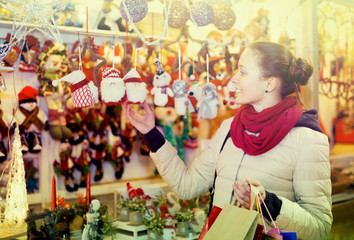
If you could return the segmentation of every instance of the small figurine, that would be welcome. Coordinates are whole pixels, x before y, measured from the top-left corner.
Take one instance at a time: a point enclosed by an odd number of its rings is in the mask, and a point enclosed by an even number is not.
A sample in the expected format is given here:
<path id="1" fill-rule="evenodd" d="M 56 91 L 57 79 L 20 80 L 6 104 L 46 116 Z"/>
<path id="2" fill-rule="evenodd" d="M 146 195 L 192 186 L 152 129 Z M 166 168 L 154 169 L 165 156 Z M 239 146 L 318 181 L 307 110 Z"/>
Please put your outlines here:
<path id="1" fill-rule="evenodd" d="M 227 87 L 228 93 L 223 102 L 224 105 L 228 104 L 228 107 L 232 109 L 236 109 L 238 106 L 235 101 L 236 95 L 236 88 L 235 83 L 230 80 L 227 84 Z"/>
<path id="2" fill-rule="evenodd" d="M 175 217 L 177 212 L 181 209 L 181 205 L 179 203 L 179 197 L 173 192 L 168 192 L 166 195 L 166 197 L 168 205 L 168 212 L 169 212 L 171 216 Z"/>
<path id="3" fill-rule="evenodd" d="M 109 105 L 116 105 L 124 101 L 125 95 L 125 88 L 123 79 L 120 76 L 120 71 L 112 67 L 108 68 L 104 68 L 102 71 L 101 92 L 101 97 L 104 104 Z"/>
<path id="4" fill-rule="evenodd" d="M 215 85 L 211 83 L 207 83 L 203 88 L 203 99 L 201 103 L 200 104 L 198 112 L 198 120 L 202 117 L 205 119 L 212 119 L 216 118 L 218 110 L 220 106 L 217 96 L 216 89 Z"/>
<path id="5" fill-rule="evenodd" d="M 159 207 L 161 214 L 161 218 L 165 221 L 165 223 L 163 231 L 163 239 L 167 240 L 168 239 L 174 239 L 176 236 L 176 230 L 174 222 L 174 218 L 169 214 L 168 209 L 166 204 L 164 204 Z"/>
<path id="6" fill-rule="evenodd" d="M 190 112 L 194 112 L 195 111 L 191 102 L 186 95 L 187 94 L 188 80 L 176 80 L 172 85 L 172 90 L 175 96 L 174 101 L 176 112 L 179 115 L 186 116 L 187 110 Z"/>
<path id="7" fill-rule="evenodd" d="M 151 90 L 151 94 L 154 95 L 154 104 L 161 107 L 165 106 L 168 102 L 168 96 L 173 97 L 174 95 L 172 91 L 169 87 L 170 81 L 172 80 L 171 75 L 164 71 L 161 64 L 157 58 L 156 59 L 155 57 L 154 62 L 156 66 L 156 74 L 154 77 L 153 83 L 153 87 Z"/>
<path id="8" fill-rule="evenodd" d="M 89 212 L 86 214 L 87 222 L 83 231 L 82 238 L 82 240 L 91 240 L 98 239 L 98 227 L 99 215 L 98 211 L 100 207 L 100 203 L 99 200 L 95 199 L 91 201 L 91 203 Z"/>
<path id="9" fill-rule="evenodd" d="M 136 103 L 134 104 L 143 103 L 147 97 L 148 91 L 146 87 L 146 83 L 142 81 L 142 80 L 138 72 L 133 68 L 124 76 L 123 80 L 125 84 L 127 101 L 130 103 Z"/>
<path id="10" fill-rule="evenodd" d="M 152 218 L 156 216 L 156 211 L 153 205 L 152 198 L 148 195 L 146 195 L 145 198 L 146 204 L 145 202 L 146 208 L 146 210 L 144 214 L 144 219 L 146 219 L 150 221 Z"/>
<path id="11" fill-rule="evenodd" d="M 200 233 L 205 223 L 206 219 L 206 215 L 204 211 L 205 210 L 203 210 L 199 208 L 194 208 L 193 211 L 193 219 L 190 223 L 190 226 L 194 233 Z"/>

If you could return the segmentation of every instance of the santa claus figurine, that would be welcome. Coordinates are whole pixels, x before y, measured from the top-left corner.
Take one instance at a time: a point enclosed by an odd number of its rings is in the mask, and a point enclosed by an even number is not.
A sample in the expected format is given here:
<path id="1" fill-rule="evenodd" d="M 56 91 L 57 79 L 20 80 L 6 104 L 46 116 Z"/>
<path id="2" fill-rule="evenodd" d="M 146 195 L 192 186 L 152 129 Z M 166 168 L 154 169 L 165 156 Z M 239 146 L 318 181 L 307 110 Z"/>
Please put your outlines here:
<path id="1" fill-rule="evenodd" d="M 228 104 L 228 107 L 232 109 L 236 109 L 238 106 L 235 101 L 236 95 L 235 96 L 236 90 L 236 88 L 235 83 L 230 80 L 227 84 L 227 87 L 228 93 L 223 102 L 224 105 Z"/>
<path id="2" fill-rule="evenodd" d="M 125 87 L 123 79 L 120 76 L 120 71 L 114 68 L 110 67 L 108 68 L 104 68 L 102 72 L 101 90 L 101 98 L 103 103 L 107 105 L 115 105 L 120 103 L 124 100 L 125 94 Z"/>
<path id="3" fill-rule="evenodd" d="M 141 78 L 138 72 L 133 68 L 124 76 L 123 80 L 124 80 L 126 91 L 126 95 L 128 103 L 143 103 L 147 97 L 148 91 L 146 88 L 146 83 L 142 82 Z"/>
<path id="4" fill-rule="evenodd" d="M 166 72 L 165 73 L 161 65 L 161 64 L 157 58 L 156 59 L 155 57 L 154 62 L 156 66 L 156 74 L 154 77 L 153 83 L 153 87 L 150 94 L 154 95 L 154 104 L 161 107 L 165 106 L 168 102 L 168 96 L 173 97 L 174 95 L 172 91 L 169 87 L 170 82 L 172 79 L 170 75 Z"/>
<path id="5" fill-rule="evenodd" d="M 18 95 L 19 107 L 15 114 L 15 117 L 19 125 L 22 147 L 22 152 L 25 153 L 29 152 L 36 153 L 40 153 L 42 146 L 40 136 L 42 130 L 43 130 L 47 120 L 46 114 L 38 107 L 36 98 L 38 93 L 38 91 L 31 86 L 27 86 L 22 89 Z"/>
<path id="6" fill-rule="evenodd" d="M 52 83 L 53 86 L 58 86 L 59 82 L 63 82 L 62 81 L 71 83 L 70 87 L 71 93 L 72 103 L 74 107 L 88 107 L 94 105 L 97 101 L 98 103 L 98 89 L 94 84 L 93 82 L 87 79 L 84 73 L 80 70 L 76 70 L 58 80 L 53 80 Z"/>

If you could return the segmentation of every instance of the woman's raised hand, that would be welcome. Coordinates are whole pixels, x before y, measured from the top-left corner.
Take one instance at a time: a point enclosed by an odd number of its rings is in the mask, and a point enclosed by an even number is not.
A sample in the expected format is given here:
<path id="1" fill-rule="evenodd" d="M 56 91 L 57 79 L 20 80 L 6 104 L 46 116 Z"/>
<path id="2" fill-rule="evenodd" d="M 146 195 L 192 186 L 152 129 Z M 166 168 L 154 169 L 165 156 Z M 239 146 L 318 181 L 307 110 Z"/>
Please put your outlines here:
<path id="1" fill-rule="evenodd" d="M 145 114 L 143 115 L 137 113 L 132 109 L 130 104 L 126 102 L 124 102 L 123 106 L 123 110 L 133 126 L 140 132 L 144 134 L 148 133 L 155 125 L 155 119 L 154 115 L 146 101 L 144 101 L 142 105 L 144 110 L 145 110 Z"/>

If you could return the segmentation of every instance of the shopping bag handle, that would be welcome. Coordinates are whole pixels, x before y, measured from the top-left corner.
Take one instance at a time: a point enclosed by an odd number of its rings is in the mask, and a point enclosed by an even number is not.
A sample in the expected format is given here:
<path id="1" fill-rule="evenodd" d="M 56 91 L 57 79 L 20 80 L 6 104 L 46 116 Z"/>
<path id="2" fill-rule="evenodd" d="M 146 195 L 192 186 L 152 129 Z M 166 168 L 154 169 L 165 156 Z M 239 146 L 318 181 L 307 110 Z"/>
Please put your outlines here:
<path id="1" fill-rule="evenodd" d="M 280 234 L 279 230 L 272 217 L 267 207 L 261 194 L 258 192 L 257 196 L 256 196 L 258 203 L 260 214 L 261 220 L 264 227 L 264 231 L 267 233 L 268 231 L 266 227 L 265 221 L 263 215 L 261 205 L 261 200 L 263 204 L 263 205 L 267 212 L 271 220 L 271 222 L 274 227 L 278 232 Z"/>
<path id="2" fill-rule="evenodd" d="M 259 189 L 254 186 L 250 184 L 249 185 L 249 206 L 248 210 L 254 209 L 253 208 L 253 207 L 256 202 L 257 195 L 259 194 Z M 237 205 L 236 200 L 236 198 L 233 198 L 231 205 L 235 205 L 235 206 Z M 240 204 L 237 206 L 240 208 L 242 208 L 242 205 Z M 251 200 L 255 199 L 254 200 L 254 201 Z M 252 203 L 253 201 L 253 205 Z"/>

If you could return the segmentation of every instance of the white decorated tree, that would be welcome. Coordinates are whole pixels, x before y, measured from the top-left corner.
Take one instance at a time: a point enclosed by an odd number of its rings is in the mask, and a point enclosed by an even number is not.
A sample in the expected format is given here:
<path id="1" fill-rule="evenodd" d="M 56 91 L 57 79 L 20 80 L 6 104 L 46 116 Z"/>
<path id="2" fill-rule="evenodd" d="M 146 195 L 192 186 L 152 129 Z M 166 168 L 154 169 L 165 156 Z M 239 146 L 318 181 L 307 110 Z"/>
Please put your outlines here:
<path id="1" fill-rule="evenodd" d="M 20 136 L 18 127 L 16 127 L 14 137 L 12 148 L 12 156 L 10 161 L 9 178 L 7 185 L 7 190 L 4 221 L 4 226 L 9 232 L 13 232 L 22 231 L 25 229 L 25 219 L 27 216 L 28 204 L 27 199 L 27 195 L 25 175 L 24 162 L 22 157 Z"/>

